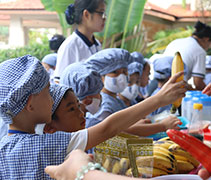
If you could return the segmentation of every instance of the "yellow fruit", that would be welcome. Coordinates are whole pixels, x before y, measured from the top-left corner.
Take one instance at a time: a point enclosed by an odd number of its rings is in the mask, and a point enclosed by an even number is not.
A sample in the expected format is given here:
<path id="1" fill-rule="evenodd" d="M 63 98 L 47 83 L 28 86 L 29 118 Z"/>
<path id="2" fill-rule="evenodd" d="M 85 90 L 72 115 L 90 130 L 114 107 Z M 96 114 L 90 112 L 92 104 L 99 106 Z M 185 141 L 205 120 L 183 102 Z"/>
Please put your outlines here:
<path id="1" fill-rule="evenodd" d="M 157 146 L 162 147 L 168 150 L 168 149 L 172 144 L 176 144 L 172 141 L 166 140 L 164 141 L 157 141 L 152 144 L 155 146 Z"/>
<path id="2" fill-rule="evenodd" d="M 185 173 L 183 174 L 188 173 L 190 172 L 190 171 L 194 169 L 194 167 L 191 163 L 186 161 L 178 160 L 177 162 L 178 172 L 182 174 Z"/>
<path id="3" fill-rule="evenodd" d="M 174 58 L 172 62 L 172 70 L 171 74 L 172 76 L 179 72 L 184 71 L 184 64 L 181 56 L 179 52 L 176 52 Z M 181 99 L 177 99 L 174 103 L 173 101 L 172 106 L 171 112 L 174 113 L 175 113 L 177 109 L 181 104 L 182 98 L 179 98 Z M 182 81 L 184 79 L 184 75 L 180 76 L 176 81 L 177 82 Z"/>

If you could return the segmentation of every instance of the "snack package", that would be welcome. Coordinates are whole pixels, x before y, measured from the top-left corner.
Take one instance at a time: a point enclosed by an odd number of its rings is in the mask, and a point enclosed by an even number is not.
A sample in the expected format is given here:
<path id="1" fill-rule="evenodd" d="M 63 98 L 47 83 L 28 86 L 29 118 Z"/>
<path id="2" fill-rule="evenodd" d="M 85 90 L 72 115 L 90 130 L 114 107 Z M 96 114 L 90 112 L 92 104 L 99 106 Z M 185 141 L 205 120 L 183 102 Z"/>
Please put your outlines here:
<path id="1" fill-rule="evenodd" d="M 140 177 L 145 178 L 149 178 L 153 176 L 153 143 L 152 139 L 145 139 L 141 138 L 139 139 L 127 139 L 127 145 L 128 155 L 130 162 L 131 167 L 126 173 L 127 176 Z"/>
<path id="2" fill-rule="evenodd" d="M 110 139 L 96 146 L 95 151 L 95 161 L 102 164 L 103 167 L 107 169 L 107 171 L 116 174 L 124 175 L 133 176 L 133 174 L 131 170 L 131 162 L 136 163 L 137 162 L 131 159 L 130 159 L 132 156 L 127 153 L 129 152 L 136 153 L 135 157 L 142 155 L 140 154 L 147 155 L 146 151 L 150 151 L 152 156 L 152 150 L 153 149 L 148 147 L 150 146 L 145 146 L 148 142 L 152 148 L 152 146 L 152 139 L 148 140 L 149 141 L 144 141 L 145 139 L 140 138 L 140 137 L 128 134 L 122 133 Z M 131 140 L 129 139 L 137 140 L 134 144 L 128 143 L 127 140 Z M 131 151 L 128 151 L 128 145 L 131 150 L 131 146 L 135 146 L 134 147 Z M 137 148 L 141 147 L 141 149 L 136 150 L 138 149 Z M 148 149 L 146 150 L 147 147 Z"/>

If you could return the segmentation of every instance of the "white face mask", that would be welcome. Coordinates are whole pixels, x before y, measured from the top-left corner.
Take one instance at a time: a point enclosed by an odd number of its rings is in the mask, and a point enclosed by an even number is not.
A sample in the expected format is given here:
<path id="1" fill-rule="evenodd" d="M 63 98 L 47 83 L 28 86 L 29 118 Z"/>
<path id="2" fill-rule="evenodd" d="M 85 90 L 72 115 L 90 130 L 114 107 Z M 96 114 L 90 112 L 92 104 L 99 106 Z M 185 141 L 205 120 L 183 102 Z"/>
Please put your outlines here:
<path id="1" fill-rule="evenodd" d="M 48 71 L 47 71 L 50 77 L 54 75 L 54 69 L 50 68 L 49 69 Z"/>
<path id="2" fill-rule="evenodd" d="M 124 91 L 120 93 L 120 94 L 130 100 L 134 100 L 138 95 L 139 91 L 139 86 L 136 84 L 134 84 L 131 86 L 126 87 Z"/>
<path id="3" fill-rule="evenodd" d="M 93 115 L 99 110 L 101 102 L 101 100 L 97 98 L 93 98 L 92 101 L 92 103 L 86 106 L 86 109 Z"/>
<path id="4" fill-rule="evenodd" d="M 128 82 L 127 81 L 127 76 L 123 74 L 118 75 L 120 76 L 114 77 L 105 76 L 104 85 L 105 88 L 110 91 L 114 93 L 119 93 L 123 91 L 127 86 Z"/>

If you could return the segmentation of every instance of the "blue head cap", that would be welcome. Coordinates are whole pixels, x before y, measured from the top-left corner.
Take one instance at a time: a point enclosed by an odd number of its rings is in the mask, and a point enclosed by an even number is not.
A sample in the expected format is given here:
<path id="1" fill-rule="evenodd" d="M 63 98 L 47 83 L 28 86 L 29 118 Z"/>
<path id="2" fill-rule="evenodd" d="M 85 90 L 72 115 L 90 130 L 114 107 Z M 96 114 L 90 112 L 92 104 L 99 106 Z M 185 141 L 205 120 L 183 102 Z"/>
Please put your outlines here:
<path id="1" fill-rule="evenodd" d="M 67 91 L 71 89 L 71 88 L 68 87 L 64 85 L 58 84 L 51 84 L 50 87 L 50 94 L 54 102 L 53 105 L 52 110 L 52 114 L 54 113 L 61 101 L 64 96 L 64 95 Z"/>
<path id="2" fill-rule="evenodd" d="M 134 63 L 130 63 L 128 66 L 128 74 L 131 75 L 134 73 L 138 72 L 141 77 L 143 70 L 143 64 L 142 64 L 138 62 L 132 62 Z"/>
<path id="3" fill-rule="evenodd" d="M 147 62 L 142 54 L 138 52 L 132 52 L 131 55 L 132 59 L 134 62 L 138 62 L 144 65 L 145 65 L 146 61 Z"/>
<path id="4" fill-rule="evenodd" d="M 57 54 L 55 53 L 51 53 L 53 54 L 49 54 L 45 56 L 42 60 L 42 62 L 46 63 L 47 64 L 52 66 L 56 66 L 57 58 Z"/>
<path id="5" fill-rule="evenodd" d="M 13 59 L 7 60 L 0 64 L 0 114 L 5 123 L 10 124 L 12 123 L 12 118 L 14 118 L 18 113 L 22 111 L 25 106 L 30 95 L 39 93 L 48 85 L 49 81 L 49 76 L 47 72 L 42 65 L 38 59 L 29 55 Z"/>
<path id="6" fill-rule="evenodd" d="M 211 69 L 211 56 L 206 56 L 206 68 L 207 68 Z"/>
<path id="7" fill-rule="evenodd" d="M 161 57 L 156 59 L 156 60 L 153 61 L 154 74 L 154 78 L 158 79 L 162 79 L 164 80 L 170 77 L 171 75 L 171 70 L 172 66 L 173 56 L 164 56 L 166 57 Z"/>
<path id="8" fill-rule="evenodd" d="M 103 87 L 103 85 L 100 74 L 93 70 L 87 67 L 86 67 L 84 63 L 73 63 L 66 68 L 62 74 L 60 79 L 60 83 L 72 88 L 75 94 L 79 99 L 79 100 L 83 100 L 86 96 L 99 94 Z"/>
<path id="9" fill-rule="evenodd" d="M 131 58 L 130 53 L 126 50 L 118 48 L 110 48 L 99 51 L 90 57 L 85 61 L 86 66 L 92 68 L 99 73 L 100 73 L 101 77 L 103 75 L 105 75 L 114 71 L 121 68 L 127 68 L 128 64 L 131 62 Z"/>

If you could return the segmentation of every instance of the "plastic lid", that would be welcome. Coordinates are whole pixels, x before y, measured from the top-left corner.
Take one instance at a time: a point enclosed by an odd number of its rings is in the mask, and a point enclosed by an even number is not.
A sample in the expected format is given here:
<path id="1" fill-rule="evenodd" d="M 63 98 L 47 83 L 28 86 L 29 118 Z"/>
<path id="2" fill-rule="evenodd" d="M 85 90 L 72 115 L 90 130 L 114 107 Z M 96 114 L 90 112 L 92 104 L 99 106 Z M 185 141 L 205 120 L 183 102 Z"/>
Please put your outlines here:
<path id="1" fill-rule="evenodd" d="M 193 105 L 193 109 L 195 109 L 202 110 L 203 106 L 203 104 L 198 103 L 194 103 Z"/>
<path id="2" fill-rule="evenodd" d="M 206 140 L 211 141 L 211 133 L 204 133 L 204 140 Z"/>

